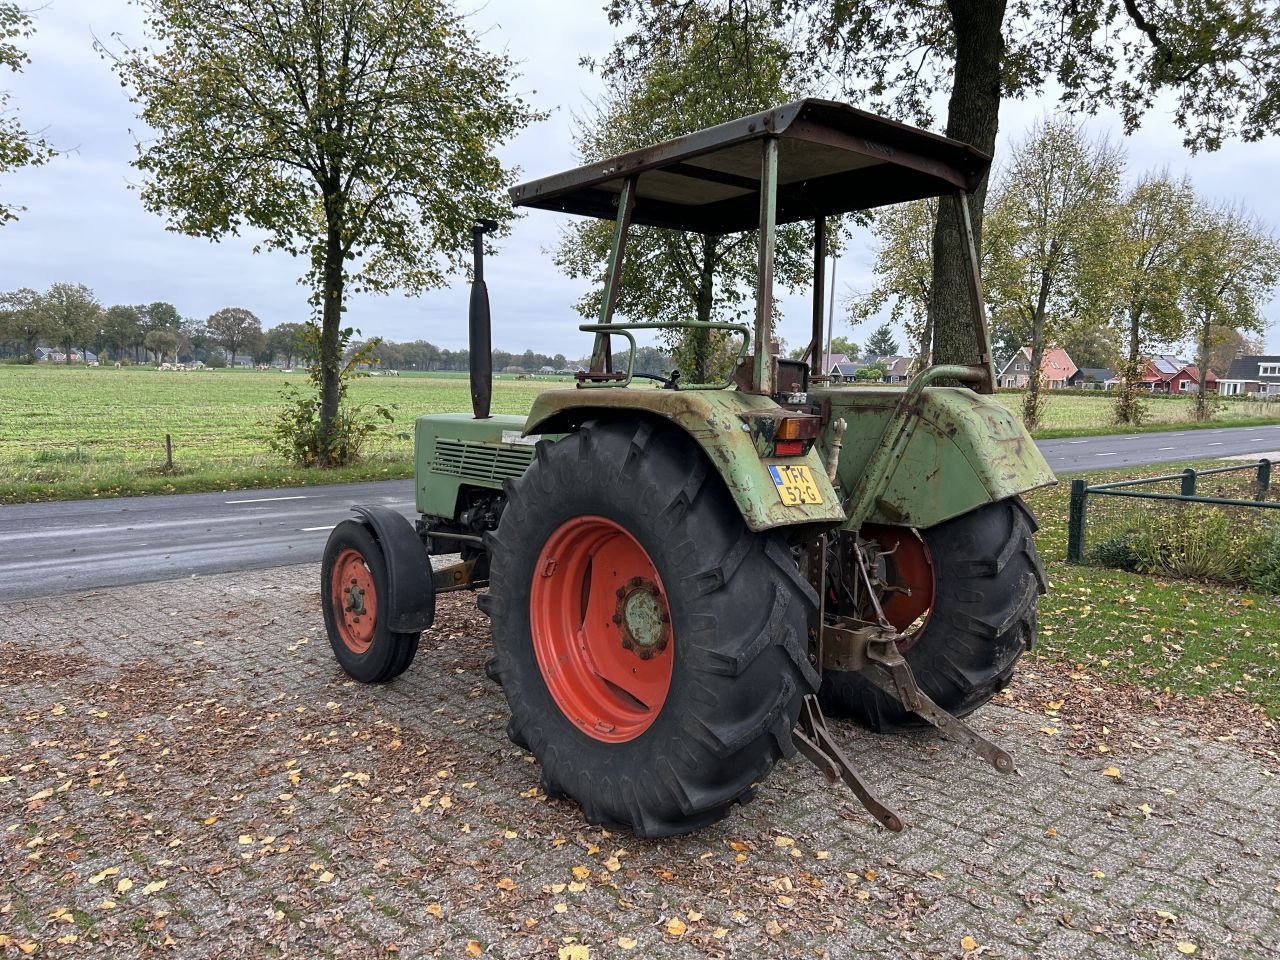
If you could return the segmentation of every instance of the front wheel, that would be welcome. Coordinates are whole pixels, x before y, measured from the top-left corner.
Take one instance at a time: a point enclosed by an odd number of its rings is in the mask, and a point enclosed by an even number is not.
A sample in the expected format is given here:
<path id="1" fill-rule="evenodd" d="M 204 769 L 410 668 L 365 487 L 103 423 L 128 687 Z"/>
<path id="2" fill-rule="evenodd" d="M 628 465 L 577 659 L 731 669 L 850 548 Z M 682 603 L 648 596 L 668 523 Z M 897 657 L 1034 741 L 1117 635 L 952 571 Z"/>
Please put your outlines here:
<path id="1" fill-rule="evenodd" d="M 903 636 L 898 645 L 920 688 L 942 709 L 961 718 L 987 703 L 1011 681 L 1017 659 L 1033 644 L 1036 628 L 1036 604 L 1046 584 L 1034 543 L 1035 520 L 1020 499 L 1016 497 L 988 504 L 916 534 L 906 528 L 866 526 L 859 532 L 882 592 L 879 597 L 885 616 Z M 926 722 L 856 672 L 826 670 L 819 699 L 827 716 L 848 718 L 873 731 L 886 732 L 923 726 Z M 850 596 L 851 569 L 831 589 L 834 596 Z M 865 608 L 851 611 L 862 619 L 874 619 L 872 610 Z"/>
<path id="2" fill-rule="evenodd" d="M 746 801 L 777 760 L 794 752 L 791 736 L 803 696 L 816 690 L 818 676 L 807 660 L 807 622 L 817 600 L 779 534 L 749 532 L 725 487 L 696 446 L 682 433 L 647 422 L 591 423 L 557 443 L 540 443 L 535 463 L 508 488 L 509 499 L 497 533 L 489 539 L 491 588 L 482 605 L 492 619 L 494 670 L 511 708 L 510 737 L 539 758 L 545 790 L 577 800 L 590 823 L 624 827 L 649 838 L 687 832 L 721 819 L 735 803 Z"/>
<path id="3" fill-rule="evenodd" d="M 336 659 L 345 672 L 362 683 L 382 683 L 396 678 L 408 668 L 417 652 L 420 634 L 391 632 L 387 624 L 389 614 L 387 565 L 380 544 L 365 524 L 347 519 L 335 527 L 326 544 L 322 564 L 321 593 L 326 631 Z"/>

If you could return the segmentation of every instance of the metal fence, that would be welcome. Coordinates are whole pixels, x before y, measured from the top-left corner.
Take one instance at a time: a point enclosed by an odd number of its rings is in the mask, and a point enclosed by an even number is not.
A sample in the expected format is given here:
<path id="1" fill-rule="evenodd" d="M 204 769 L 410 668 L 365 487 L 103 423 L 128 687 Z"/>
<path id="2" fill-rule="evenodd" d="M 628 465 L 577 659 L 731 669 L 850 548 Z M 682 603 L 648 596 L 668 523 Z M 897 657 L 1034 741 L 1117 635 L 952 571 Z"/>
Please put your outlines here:
<path id="1" fill-rule="evenodd" d="M 1240 534 L 1270 526 L 1280 519 L 1280 484 L 1272 486 L 1272 462 L 1266 459 L 1239 465 L 1197 471 L 1189 468 L 1179 473 L 1091 485 L 1081 479 L 1072 480 L 1068 529 L 1067 561 L 1075 563 L 1094 562 L 1109 566 L 1108 552 L 1136 534 L 1162 523 L 1178 525 L 1189 537 L 1195 535 L 1197 526 L 1212 522 L 1227 523 Z"/>

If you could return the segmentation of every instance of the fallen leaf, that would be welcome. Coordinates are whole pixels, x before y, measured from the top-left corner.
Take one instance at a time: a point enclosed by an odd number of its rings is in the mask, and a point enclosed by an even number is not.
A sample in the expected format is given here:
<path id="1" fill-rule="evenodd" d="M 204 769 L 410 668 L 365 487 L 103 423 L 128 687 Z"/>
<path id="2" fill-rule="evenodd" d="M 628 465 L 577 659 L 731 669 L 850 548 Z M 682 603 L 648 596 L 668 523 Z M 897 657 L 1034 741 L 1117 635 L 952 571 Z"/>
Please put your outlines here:
<path id="1" fill-rule="evenodd" d="M 239 835 L 238 841 L 240 845 L 250 845 L 254 843 L 254 838 L 250 835 Z"/>
<path id="2" fill-rule="evenodd" d="M 1195 943 L 1182 941 L 1176 944 L 1176 947 L 1179 952 L 1186 955 L 1195 954 L 1198 948 Z"/>
<path id="3" fill-rule="evenodd" d="M 750 849 L 749 845 L 743 841 L 733 840 L 728 843 L 731 850 L 738 852 L 742 852 Z"/>
<path id="4" fill-rule="evenodd" d="M 576 893 L 583 892 L 586 888 L 585 882 L 577 881 L 573 881 L 568 884 L 567 888 L 569 892 Z"/>
<path id="5" fill-rule="evenodd" d="M 1172 922 L 1176 922 L 1178 918 L 1176 914 L 1168 911 L 1160 910 L 1156 912 L 1157 917 Z"/>
<path id="6" fill-rule="evenodd" d="M 590 952 L 588 946 L 580 944 L 574 944 L 566 946 L 560 947 L 558 951 L 558 960 L 590 960 Z"/>
<path id="7" fill-rule="evenodd" d="M 563 914 L 567 912 L 568 908 L 567 904 L 561 902 L 554 904 L 553 911 L 559 914 Z"/>
<path id="8" fill-rule="evenodd" d="M 865 879 L 869 882 L 873 882 L 877 879 L 877 874 L 875 870 L 871 869 L 865 870 L 863 875 Z"/>
<path id="9" fill-rule="evenodd" d="M 466 952 L 472 956 L 481 956 L 483 952 L 483 948 L 481 944 L 474 940 L 469 940 L 466 945 Z"/>
<path id="10" fill-rule="evenodd" d="M 698 922 L 704 917 L 703 913 L 692 910 L 688 910 L 686 916 L 690 922 Z"/>
<path id="11" fill-rule="evenodd" d="M 1153 808 L 1151 808 L 1149 804 L 1145 803 L 1139 805 L 1137 809 L 1141 812 L 1149 816 L 1153 813 Z"/>
<path id="12" fill-rule="evenodd" d="M 319 882 L 324 883 L 328 883 L 332 881 L 335 876 L 332 872 L 325 870 L 318 877 Z"/>
<path id="13" fill-rule="evenodd" d="M 574 866 L 571 871 L 576 878 L 580 880 L 584 880 L 588 878 L 591 872 L 589 868 L 585 866 Z"/>
<path id="14" fill-rule="evenodd" d="M 795 842 L 792 838 L 784 836 L 779 836 L 775 838 L 775 846 L 779 848 L 791 847 Z"/>
<path id="15" fill-rule="evenodd" d="M 928 872 L 928 876 L 932 877 L 938 880 L 945 880 L 945 875 L 941 873 L 942 872 L 936 869 Z"/>
<path id="16" fill-rule="evenodd" d="M 431 903 L 426 908 L 426 912 L 434 917 L 438 919 L 442 917 L 442 909 L 440 903 Z"/>
<path id="17" fill-rule="evenodd" d="M 717 939 L 722 939 L 727 936 L 729 932 L 728 928 L 718 927 L 713 932 L 713 937 Z"/>
<path id="18" fill-rule="evenodd" d="M 783 928 L 776 920 L 770 919 L 765 925 L 766 932 L 771 936 L 778 936 L 783 932 Z"/>
<path id="19" fill-rule="evenodd" d="M 633 938 L 625 936 L 621 936 L 616 940 L 619 947 L 625 950 L 632 950 L 638 945 L 638 941 Z"/>
<path id="20" fill-rule="evenodd" d="M 120 867 L 109 867 L 90 877 L 89 884 L 98 884 L 105 878 L 118 875 L 120 871 Z"/>
<path id="21" fill-rule="evenodd" d="M 163 880 L 154 881 L 145 885 L 142 890 L 143 895 L 149 895 L 157 892 L 163 889 L 167 886 L 167 880 Z"/>
<path id="22" fill-rule="evenodd" d="M 967 935 L 961 939 L 960 944 L 961 948 L 966 951 L 973 951 L 979 948 L 979 944 L 971 935 Z"/>
<path id="23" fill-rule="evenodd" d="M 666 932 L 672 936 L 678 937 L 683 935 L 688 929 L 684 921 L 677 917 L 672 917 L 666 925 Z"/>
<path id="24" fill-rule="evenodd" d="M 1039 732 L 1049 736 L 1057 735 L 1059 731 L 1057 727 L 1046 726 L 1039 728 Z"/>
<path id="25" fill-rule="evenodd" d="M 1116 766 L 1109 766 L 1102 771 L 1102 775 L 1107 777 L 1116 778 L 1121 777 L 1121 772 Z"/>
<path id="26" fill-rule="evenodd" d="M 203 821 L 205 825 L 211 825 L 215 824 L 218 820 L 218 816 L 210 816 Z"/>
<path id="27" fill-rule="evenodd" d="M 1045 836 L 1052 837 L 1057 837 L 1057 831 L 1053 826 L 1049 826 L 1044 830 Z"/>
<path id="28" fill-rule="evenodd" d="M 509 877 L 504 877 L 495 883 L 498 888 L 507 891 L 515 890 L 516 885 L 515 881 Z"/>
<path id="29" fill-rule="evenodd" d="M 134 882 L 129 878 L 125 877 L 120 879 L 116 885 L 116 889 L 117 893 L 124 893 L 132 889 Z"/>
<path id="30" fill-rule="evenodd" d="M 1105 872 L 1096 869 L 1091 872 L 1090 876 L 1095 879 L 1101 879 L 1105 877 Z"/>
<path id="31" fill-rule="evenodd" d="M 824 850 L 815 851 L 815 858 L 819 860 L 825 860 L 829 859 L 829 852 Z"/>

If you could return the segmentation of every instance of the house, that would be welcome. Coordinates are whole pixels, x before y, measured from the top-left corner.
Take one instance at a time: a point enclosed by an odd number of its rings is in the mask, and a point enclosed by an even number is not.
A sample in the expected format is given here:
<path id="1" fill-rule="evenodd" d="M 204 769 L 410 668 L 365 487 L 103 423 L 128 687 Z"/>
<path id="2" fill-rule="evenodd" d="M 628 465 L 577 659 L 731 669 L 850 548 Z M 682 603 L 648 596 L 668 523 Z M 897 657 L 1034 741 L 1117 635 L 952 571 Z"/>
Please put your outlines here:
<path id="1" fill-rule="evenodd" d="M 858 370 L 867 365 L 865 363 L 850 361 L 846 359 L 840 362 L 833 363 L 829 370 L 829 374 L 833 382 L 850 382 L 854 380 Z"/>
<path id="2" fill-rule="evenodd" d="M 1111 389 L 1119 382 L 1115 371 L 1104 368 L 1080 368 L 1068 378 L 1067 386 L 1073 388 L 1103 390 Z"/>
<path id="3" fill-rule="evenodd" d="M 1196 393 L 1200 388 L 1200 373 L 1196 365 L 1172 355 L 1160 355 L 1146 360 L 1139 386 L 1156 393 L 1178 394 L 1183 393 Z M 1205 389 L 1211 392 L 1217 388 L 1217 378 L 1210 369 L 1206 377 Z"/>
<path id="4" fill-rule="evenodd" d="M 1233 359 L 1227 373 L 1219 382 L 1219 393 L 1224 396 L 1256 396 L 1261 398 L 1280 397 L 1280 356 L 1246 356 Z"/>
<path id="5" fill-rule="evenodd" d="M 845 364 L 852 362 L 845 354 L 839 353 L 834 353 L 825 358 L 824 364 L 821 364 L 821 369 L 829 376 L 836 377 L 835 369 L 838 365 Z"/>
<path id="6" fill-rule="evenodd" d="M 888 357 L 881 360 L 886 370 L 884 381 L 891 384 L 902 384 L 908 382 L 910 375 L 912 363 L 912 357 Z"/>
<path id="7" fill-rule="evenodd" d="M 1046 349 L 1043 354 L 1040 367 L 1041 388 L 1046 389 L 1062 389 L 1067 387 L 1069 379 L 1076 373 L 1078 368 L 1064 349 L 1055 347 Z M 1032 350 L 1031 346 L 1024 346 L 1007 361 L 997 375 L 997 383 L 1000 387 L 1011 388 L 1026 388 L 1030 379 Z"/>
<path id="8" fill-rule="evenodd" d="M 65 354 L 53 348 L 40 346 L 36 348 L 35 355 L 37 362 L 54 363 L 60 363 L 65 362 L 66 358 Z"/>

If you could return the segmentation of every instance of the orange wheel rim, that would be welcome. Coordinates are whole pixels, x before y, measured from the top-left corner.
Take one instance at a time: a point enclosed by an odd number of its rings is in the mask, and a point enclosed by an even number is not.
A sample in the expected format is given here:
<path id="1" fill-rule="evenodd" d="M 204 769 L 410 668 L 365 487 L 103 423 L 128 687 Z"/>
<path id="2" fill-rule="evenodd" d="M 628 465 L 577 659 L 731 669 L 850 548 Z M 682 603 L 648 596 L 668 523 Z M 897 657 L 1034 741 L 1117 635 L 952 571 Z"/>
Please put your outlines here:
<path id="1" fill-rule="evenodd" d="M 373 642 L 377 619 L 377 596 L 372 574 L 362 554 L 356 549 L 346 548 L 336 558 L 331 578 L 331 601 L 338 634 L 343 644 L 355 654 L 364 654 Z"/>
<path id="2" fill-rule="evenodd" d="M 599 516 L 580 516 L 565 522 L 549 537 L 538 558 L 531 587 L 530 622 L 534 654 L 549 692 L 564 715 L 588 736 L 604 742 L 624 742 L 640 736 L 655 722 L 667 698 L 673 673 L 674 643 L 669 605 L 660 578 L 647 552 L 630 533 L 613 521 Z"/>
<path id="3" fill-rule="evenodd" d="M 891 589 L 879 598 L 886 618 L 898 632 L 906 631 L 924 615 L 925 621 L 898 642 L 899 649 L 904 652 L 913 645 L 923 629 L 933 605 L 935 592 L 934 571 L 929 551 L 923 540 L 906 528 L 868 524 L 861 527 L 860 534 L 864 539 L 875 542 L 884 558 L 886 569 L 885 578 Z"/>

